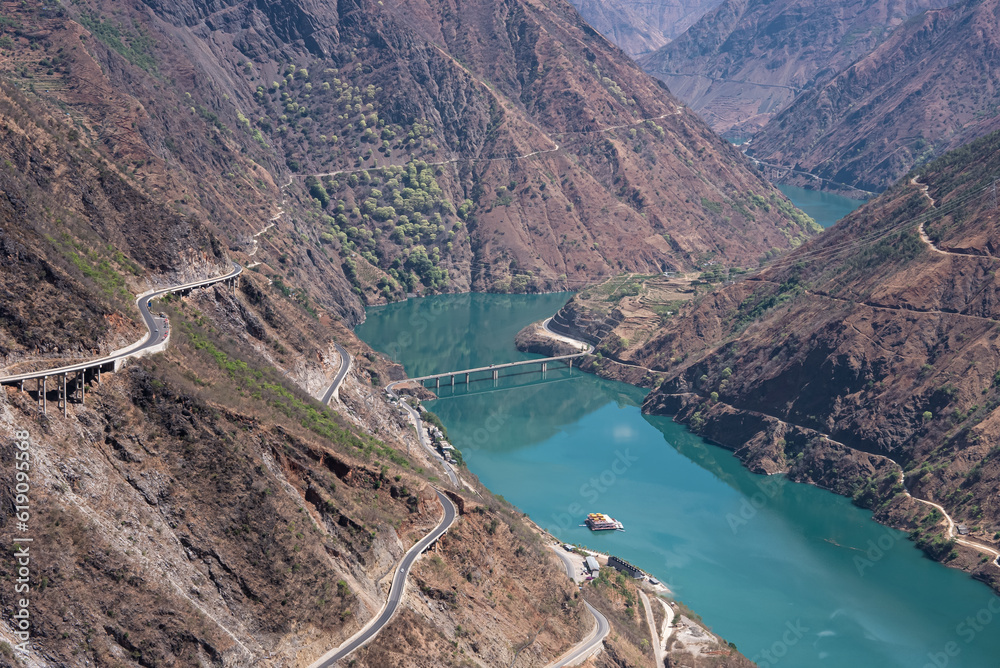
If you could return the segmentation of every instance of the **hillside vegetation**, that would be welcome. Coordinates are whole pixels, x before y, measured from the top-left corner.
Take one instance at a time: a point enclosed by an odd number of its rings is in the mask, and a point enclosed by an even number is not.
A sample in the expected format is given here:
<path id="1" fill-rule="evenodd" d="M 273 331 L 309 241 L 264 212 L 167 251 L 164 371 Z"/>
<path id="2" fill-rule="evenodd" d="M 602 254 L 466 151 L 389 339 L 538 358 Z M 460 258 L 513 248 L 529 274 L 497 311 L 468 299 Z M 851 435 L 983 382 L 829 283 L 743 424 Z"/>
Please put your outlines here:
<path id="1" fill-rule="evenodd" d="M 739 264 L 793 245 L 813 233 L 781 210 L 750 211 L 749 198 L 779 196 L 738 153 L 584 23 L 568 4 L 547 5 L 523 0 L 472 4 L 361 2 L 351 9 L 308 3 L 204 6 L 186 2 L 124 3 L 89 0 L 63 8 L 41 2 L 12 6 L 10 22 L 2 27 L 9 80 L 45 104 L 70 108 L 81 128 L 110 151 L 120 171 L 128 171 L 149 191 L 164 195 L 178 211 L 211 221 L 234 251 L 253 252 L 267 273 L 353 320 L 359 303 L 400 297 L 405 293 L 475 289 L 527 291 L 578 285 L 622 270 L 688 267 L 704 254 Z M 271 222 L 275 225 L 255 244 L 250 240 Z M 271 221 L 284 198 L 288 214 Z"/>

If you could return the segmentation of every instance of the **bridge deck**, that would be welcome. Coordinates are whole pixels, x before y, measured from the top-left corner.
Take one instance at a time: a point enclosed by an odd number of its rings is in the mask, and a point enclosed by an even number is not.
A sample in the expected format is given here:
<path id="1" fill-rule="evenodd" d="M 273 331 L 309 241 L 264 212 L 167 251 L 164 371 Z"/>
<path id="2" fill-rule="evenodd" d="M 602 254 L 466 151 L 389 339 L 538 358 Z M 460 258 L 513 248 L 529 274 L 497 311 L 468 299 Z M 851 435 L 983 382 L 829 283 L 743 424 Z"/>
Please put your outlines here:
<path id="1" fill-rule="evenodd" d="M 226 275 L 204 279 L 180 285 L 150 291 L 136 297 L 136 302 L 148 330 L 144 338 L 128 347 L 104 357 L 80 362 L 64 366 L 16 374 L 0 378 L 0 385 L 7 385 L 33 379 L 43 379 L 48 377 L 77 372 L 87 371 L 108 365 L 132 356 L 154 343 L 152 326 L 156 325 L 156 318 L 148 310 L 147 303 L 167 293 L 187 291 L 232 279 L 241 274 L 243 268 L 234 262 L 232 271 Z"/>
<path id="2" fill-rule="evenodd" d="M 582 352 L 575 354 L 551 357 L 540 358 L 500 364 L 435 374 L 418 377 L 410 378 L 392 384 L 402 383 L 411 381 L 416 382 L 479 372 L 484 372 L 497 370 L 520 366 L 545 363 L 570 359 L 585 356 L 590 353 Z"/>

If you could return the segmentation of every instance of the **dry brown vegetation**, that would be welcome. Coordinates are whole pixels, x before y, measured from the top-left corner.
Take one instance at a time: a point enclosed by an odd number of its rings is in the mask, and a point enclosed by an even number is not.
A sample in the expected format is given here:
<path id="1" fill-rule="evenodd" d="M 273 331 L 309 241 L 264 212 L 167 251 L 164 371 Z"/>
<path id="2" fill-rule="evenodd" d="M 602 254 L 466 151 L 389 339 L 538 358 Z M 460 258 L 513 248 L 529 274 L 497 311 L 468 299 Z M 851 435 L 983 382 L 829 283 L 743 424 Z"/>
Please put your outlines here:
<path id="1" fill-rule="evenodd" d="M 754 470 L 771 473 L 786 471 L 795 479 L 813 482 L 846 495 L 876 512 L 876 518 L 912 530 L 930 555 L 973 571 L 975 576 L 997 584 L 996 570 L 973 549 L 954 548 L 940 537 L 940 526 L 921 524 L 929 509 L 903 496 L 894 459 L 906 472 L 906 486 L 914 495 L 943 504 L 954 519 L 969 526 L 977 540 L 997 546 L 1000 510 L 993 490 L 1000 475 L 1000 460 L 994 444 L 1000 392 L 995 372 L 1000 365 L 995 247 L 998 221 L 990 187 L 1000 139 L 996 132 L 919 170 L 917 182 L 927 184 L 938 209 L 907 179 L 824 235 L 758 275 L 696 299 L 647 343 L 618 354 L 633 367 L 599 364 L 599 373 L 630 379 L 650 368 L 663 380 L 643 406 L 649 412 L 674 414 L 698 432 L 732 448 Z M 927 212 L 932 236 L 952 254 L 934 252 L 918 238 L 916 217 Z"/>

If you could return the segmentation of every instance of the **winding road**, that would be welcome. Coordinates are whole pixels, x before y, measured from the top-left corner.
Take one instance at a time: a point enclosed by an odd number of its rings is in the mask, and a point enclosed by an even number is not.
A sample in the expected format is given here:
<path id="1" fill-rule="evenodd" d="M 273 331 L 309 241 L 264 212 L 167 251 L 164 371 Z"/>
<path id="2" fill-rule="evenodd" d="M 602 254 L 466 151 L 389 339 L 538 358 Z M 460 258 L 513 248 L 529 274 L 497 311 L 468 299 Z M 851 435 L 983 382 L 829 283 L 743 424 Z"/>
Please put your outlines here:
<path id="1" fill-rule="evenodd" d="M 585 605 L 594 618 L 595 622 L 595 627 L 589 635 L 554 661 L 546 666 L 546 668 L 559 668 L 577 665 L 590 656 L 599 648 L 610 631 L 610 624 L 605 616 L 588 602 L 584 600 Z M 563 563 L 570 579 L 576 582 L 574 563 L 555 546 L 550 546 Z"/>
<path id="2" fill-rule="evenodd" d="M 338 342 L 332 342 L 341 358 L 341 367 L 333 382 L 322 397 L 322 403 L 326 406 L 336 393 L 339 399 L 338 391 L 340 386 L 353 364 L 353 359 L 346 349 L 342 347 Z"/>
<path id="3" fill-rule="evenodd" d="M 1000 550 L 991 547 L 973 540 L 963 538 L 957 534 L 955 523 L 944 508 L 940 504 L 913 496 L 906 488 L 905 481 L 905 475 L 901 466 L 896 462 L 886 457 L 891 461 L 900 467 L 899 476 L 905 495 L 914 500 L 934 508 L 938 510 L 943 516 L 947 529 L 945 538 L 952 539 L 957 543 L 976 550 L 987 553 L 992 555 L 992 563 L 1000 569 Z"/>
<path id="4" fill-rule="evenodd" d="M 415 561 L 427 548 L 451 527 L 457 517 L 457 510 L 453 502 L 440 491 L 435 489 L 437 497 L 443 508 L 443 516 L 441 521 L 434 529 L 407 551 L 397 566 L 390 587 L 388 598 L 379 615 L 351 638 L 339 647 L 332 650 L 313 663 L 309 668 L 329 668 L 374 638 L 389 622 L 399 607 L 405 592 L 406 578 Z"/>
<path id="5" fill-rule="evenodd" d="M 397 395 L 393 389 L 396 384 L 409 381 L 411 379 L 406 379 L 401 381 L 397 381 L 386 386 L 386 390 L 396 399 L 398 403 L 408 414 L 417 431 L 419 441 L 424 448 L 441 464 L 453 485 L 457 488 L 459 487 L 459 482 L 453 468 L 433 447 L 427 438 L 418 412 L 405 401 Z"/>
<path id="6" fill-rule="evenodd" d="M 143 339 L 123 349 L 116 351 L 105 357 L 60 367 L 23 373 L 0 378 L 0 383 L 8 384 L 19 381 L 81 371 L 109 364 L 115 364 L 127 358 L 142 356 L 145 352 L 164 344 L 169 337 L 168 323 L 163 319 L 153 315 L 150 311 L 151 301 L 169 293 L 189 290 L 236 278 L 243 271 L 243 267 L 234 262 L 232 271 L 226 275 L 150 291 L 137 296 L 136 302 L 148 331 Z"/>
<path id="7" fill-rule="evenodd" d="M 582 352 L 592 354 L 594 350 L 594 346 L 590 344 L 561 334 L 551 329 L 550 324 L 553 317 L 549 317 L 542 322 L 542 329 L 553 338 L 557 340 L 580 348 Z"/>

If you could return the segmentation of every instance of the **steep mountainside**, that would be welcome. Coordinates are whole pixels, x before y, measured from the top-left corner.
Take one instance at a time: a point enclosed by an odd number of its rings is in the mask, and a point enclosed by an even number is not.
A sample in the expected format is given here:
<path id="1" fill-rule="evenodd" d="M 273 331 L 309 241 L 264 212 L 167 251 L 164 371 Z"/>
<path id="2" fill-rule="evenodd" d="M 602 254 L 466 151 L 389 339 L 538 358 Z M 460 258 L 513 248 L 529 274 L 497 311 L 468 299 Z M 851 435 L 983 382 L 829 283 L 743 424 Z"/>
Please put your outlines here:
<path id="1" fill-rule="evenodd" d="M 704 16 L 683 35 L 656 52 L 641 59 L 642 68 L 666 82 L 672 91 L 699 112 L 717 132 L 734 137 L 750 137 L 793 101 L 800 92 L 827 81 L 883 41 L 887 34 L 909 17 L 928 9 L 946 6 L 951 0 L 848 0 L 830 3 L 813 0 L 729 0 Z"/>
<path id="2" fill-rule="evenodd" d="M 430 290 L 440 268 L 433 251 L 418 253 L 411 229 L 393 219 L 413 247 L 406 267 L 363 247 L 377 235 L 364 225 L 382 214 L 339 210 L 305 174 L 335 165 L 374 126 L 394 157 L 412 152 L 414 160 L 398 173 L 344 179 L 344 196 L 362 183 L 381 208 L 390 187 L 427 240 L 442 233 L 433 216 L 476 230 L 490 217 L 473 201 L 445 206 L 440 182 L 459 183 L 424 162 L 445 144 L 442 118 L 455 111 L 448 140 L 523 150 L 533 131 L 511 115 L 512 130 L 472 124 L 493 94 L 464 74 L 465 66 L 425 40 L 417 50 L 432 58 L 397 63 L 414 88 L 397 88 L 386 71 L 374 78 L 372 57 L 322 51 L 348 33 L 413 41 L 401 27 L 368 34 L 382 5 L 338 6 L 343 18 L 323 23 L 294 3 L 93 4 L 22 1 L 2 4 L 0 32 L 0 374 L 50 367 L 129 344 L 143 335 L 133 295 L 155 285 L 220 275 L 236 260 L 248 266 L 235 288 L 219 285 L 153 303 L 171 322 L 168 351 L 102 375 L 61 410 L 50 378 L 45 414 L 34 384 L 0 386 L 0 459 L 11 465 L 27 431 L 29 469 L 0 466 L 0 500 L 9 511 L 17 503 L 16 484 L 30 477 L 30 533 L 17 527 L 11 512 L 0 513 L 0 540 L 31 536 L 30 653 L 14 655 L 15 629 L 8 614 L 0 623 L 0 664 L 16 666 L 305 666 L 365 625 L 385 601 L 387 578 L 403 553 L 441 519 L 434 486 L 448 488 L 408 422 L 377 388 L 403 371 L 378 357 L 347 330 L 362 316 L 360 293 L 384 280 L 390 295 L 402 291 L 364 256 L 417 273 L 416 286 Z M 464 514 L 414 570 L 401 612 L 367 649 L 373 666 L 408 666 L 546 664 L 584 637 L 592 622 L 544 539 L 515 509 L 485 491 L 464 468 L 460 487 L 448 490 Z M 707 188 L 710 164 L 762 197 L 772 195 L 735 155 L 692 144 L 688 160 L 704 173 L 689 178 L 692 193 Z M 342 120 L 343 143 L 327 135 L 321 152 L 306 101 L 325 84 L 340 91 L 317 117 Z M 421 89 L 433 118 L 403 127 L 372 118 L 377 99 L 411 110 Z M 597 666 L 653 664 L 653 652 L 612 630 L 615 650 L 591 660 Z M 334 341 L 346 346 L 354 361 L 332 407 L 317 401 L 344 363 Z M 794 211 L 757 218 L 783 248 L 800 234 L 773 226 Z M 712 139 L 697 119 L 684 113 L 672 128 Z M 490 175 L 490 163 L 466 175 L 470 191 Z M 0 588 L 3 610 L 18 608 L 14 586 Z M 572 187 L 570 174 L 554 170 L 552 191 Z M 280 92 L 255 91 L 264 67 Z M 523 99 L 544 108 L 555 84 Z M 17 563 L 0 558 L 0 577 L 11 584 Z M 231 59 L 235 41 L 261 59 Z M 697 205 L 721 221 L 729 210 Z M 570 70 L 570 64 L 547 60 L 538 67 Z M 647 103 L 667 97 L 650 84 Z M 420 638 L 419 651 L 395 652 Z M 428 17 L 409 17 L 429 30 Z"/>
<path id="3" fill-rule="evenodd" d="M 384 364 L 337 322 L 337 313 L 310 306 L 262 275 L 246 271 L 236 292 L 220 286 L 154 304 L 168 315 L 173 330 L 168 352 L 130 365 L 86 388 L 86 403 L 70 400 L 63 417 L 49 384 L 48 413 L 41 414 L 34 388 L 0 387 L 0 453 L 5 462 L 15 462 L 14 433 L 28 433 L 31 534 L 17 533 L 11 513 L 0 516 L 2 540 L 31 537 L 30 579 L 31 650 L 20 655 L 9 617 L 0 625 L 0 664 L 14 666 L 270 666 L 305 665 L 355 632 L 378 611 L 385 596 L 384 579 L 405 550 L 439 520 L 441 510 L 430 484 L 440 485 L 408 422 L 372 388 L 402 369 Z M 136 340 L 142 329 L 132 322 L 132 296 L 146 278 L 167 281 L 217 274 L 229 264 L 212 231 L 150 198 L 132 173 L 119 173 L 100 144 L 89 144 L 86 133 L 5 86 L 0 89 L 0 176 L 3 180 L 0 273 L 3 289 L 3 352 L 16 367 L 47 366 Z M 420 649 L 392 660 L 398 666 L 461 665 L 460 655 L 474 656 L 484 665 L 510 665 L 516 640 L 535 638 L 521 655 L 543 665 L 583 638 L 590 626 L 576 591 L 532 526 L 463 471 L 468 487 L 453 492 L 465 514 L 418 568 L 402 614 L 368 648 L 374 654 L 421 637 Z M 331 335 L 345 344 L 356 359 L 333 411 L 315 401 L 342 362 L 332 356 Z M 16 484 L 13 465 L 0 469 L 2 503 L 12 509 Z M 616 645 L 643 666 L 652 663 L 647 651 L 623 638 Z M 0 602 L 8 611 L 16 608 L 14 587 L 4 587 Z M 0 575 L 10 582 L 16 561 L 0 559 Z M 358 665 L 389 665 L 376 659 Z"/>
<path id="4" fill-rule="evenodd" d="M 260 256 L 271 271 L 284 252 L 296 286 L 307 290 L 309 266 L 327 256 L 343 266 L 351 286 L 371 300 L 416 291 L 462 289 L 532 290 L 579 283 L 623 269 L 689 266 L 707 255 L 745 266 L 773 248 L 786 249 L 810 232 L 777 209 L 750 212 L 751 196 L 780 197 L 737 153 L 582 21 L 569 4 L 516 0 L 454 4 L 442 2 L 275 3 L 93 3 L 73 6 L 82 23 L 99 26 L 89 48 L 102 49 L 101 35 L 117 31 L 147 50 L 137 59 L 134 46 L 123 51 L 149 70 L 128 63 L 109 36 L 102 58 L 118 89 L 135 96 L 159 124 L 176 123 L 176 115 L 207 118 L 226 139 L 259 164 L 293 172 L 289 193 L 307 192 L 297 235 L 307 234 L 311 259 L 300 246 Z M 272 236 L 290 236 L 289 219 L 281 219 Z"/>
<path id="5" fill-rule="evenodd" d="M 977 541 L 1000 546 L 1000 501 L 995 492 L 1000 476 L 1000 374 L 1000 283 L 997 279 L 1000 214 L 992 189 L 1000 156 L 1000 133 L 994 133 L 923 167 L 820 237 L 754 277 L 696 299 L 675 318 L 668 319 L 658 336 L 640 347 L 615 353 L 618 360 L 658 371 L 662 382 L 644 403 L 646 412 L 675 414 L 694 429 L 734 449 L 755 471 L 788 471 L 794 478 L 816 482 L 876 508 L 877 516 L 912 529 L 930 509 L 904 495 L 896 463 L 906 471 L 905 486 L 916 496 L 940 503 L 956 521 L 967 523 Z M 974 550 L 956 556 L 933 522 L 916 533 L 928 550 L 938 558 L 954 560 L 1000 587 L 996 569 Z M 617 365 L 605 364 L 601 368 L 612 373 Z"/>
<path id="6" fill-rule="evenodd" d="M 611 40 L 631 56 L 636 57 L 656 50 L 684 32 L 708 11 L 717 6 L 721 0 L 682 0 L 676 3 L 665 0 L 646 2 L 631 2 L 627 0 L 570 0 L 589 24 Z"/>
<path id="7" fill-rule="evenodd" d="M 823 178 L 879 192 L 915 166 L 1000 127 L 1000 1 L 976 0 L 921 14 L 894 31 L 885 42 L 825 84 L 800 96 L 790 107 L 774 118 L 754 139 L 749 153 L 770 163 L 796 166 Z"/>

